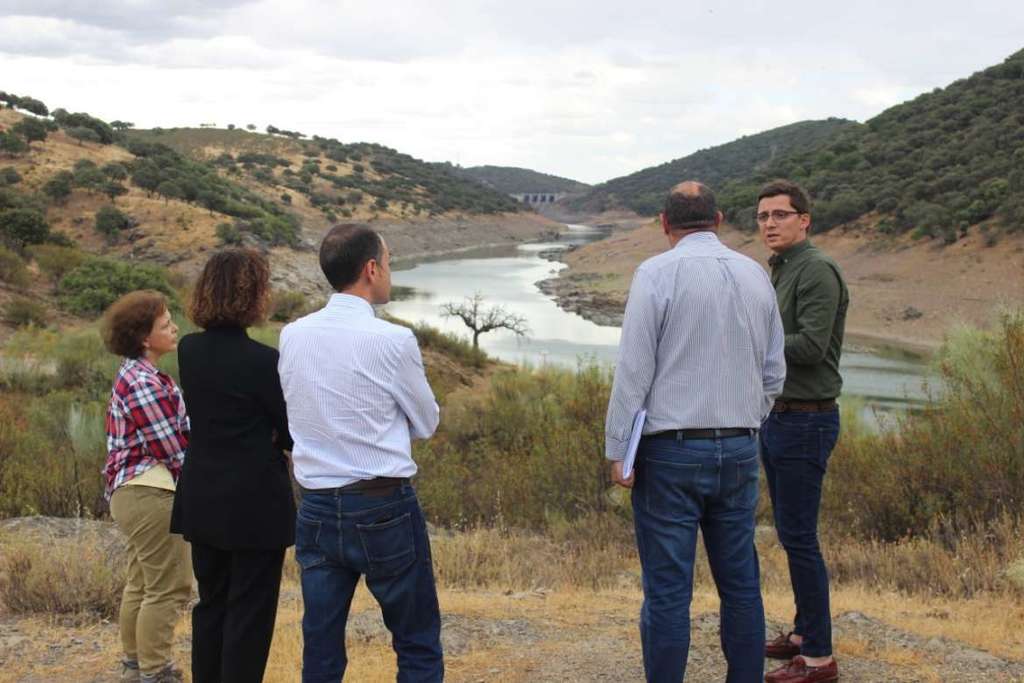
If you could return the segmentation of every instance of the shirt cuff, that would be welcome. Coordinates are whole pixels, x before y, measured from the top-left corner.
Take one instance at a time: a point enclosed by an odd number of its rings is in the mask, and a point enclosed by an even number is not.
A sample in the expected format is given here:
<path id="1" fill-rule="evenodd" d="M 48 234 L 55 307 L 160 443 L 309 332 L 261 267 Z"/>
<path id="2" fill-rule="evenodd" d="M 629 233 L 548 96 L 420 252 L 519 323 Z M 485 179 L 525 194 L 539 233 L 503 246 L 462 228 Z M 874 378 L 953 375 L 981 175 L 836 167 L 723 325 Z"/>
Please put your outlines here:
<path id="1" fill-rule="evenodd" d="M 624 460 L 628 446 L 628 440 L 621 440 L 610 436 L 606 436 L 606 459 L 610 461 L 620 461 Z"/>

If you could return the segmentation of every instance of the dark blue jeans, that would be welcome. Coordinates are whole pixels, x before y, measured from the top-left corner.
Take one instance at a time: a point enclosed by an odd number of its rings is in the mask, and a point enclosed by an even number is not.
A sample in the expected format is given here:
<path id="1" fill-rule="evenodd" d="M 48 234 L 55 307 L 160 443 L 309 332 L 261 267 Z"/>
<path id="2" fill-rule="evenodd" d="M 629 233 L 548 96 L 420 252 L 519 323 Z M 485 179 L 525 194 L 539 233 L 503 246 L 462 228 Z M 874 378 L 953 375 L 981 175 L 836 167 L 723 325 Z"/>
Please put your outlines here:
<path id="1" fill-rule="evenodd" d="M 639 621 L 646 678 L 650 683 L 680 683 L 685 675 L 690 637 L 690 609 L 698 527 L 702 530 L 710 566 L 721 599 L 720 628 L 722 648 L 728 663 L 727 683 L 759 683 L 763 680 L 765 624 L 754 538 L 754 517 L 758 494 L 758 465 L 756 436 L 685 440 L 645 437 L 640 444 L 632 502 L 638 548 L 642 569 L 644 600 Z"/>
<path id="2" fill-rule="evenodd" d="M 823 482 L 829 457 L 837 441 L 839 430 L 839 409 L 825 412 L 793 412 L 771 413 L 764 423 L 761 432 L 762 455 L 778 538 L 786 551 L 796 607 L 793 632 L 803 637 L 801 653 L 813 657 L 832 655 L 831 627 L 828 574 L 820 548 L 817 530 Z"/>
<path id="3" fill-rule="evenodd" d="M 443 663 L 440 639 L 440 617 L 426 525 L 413 488 L 407 485 L 396 490 L 394 494 L 382 497 L 368 493 L 325 494 L 305 493 L 297 515 L 296 558 L 300 566 L 304 606 L 303 627 L 304 646 L 302 679 L 304 683 L 336 683 L 342 679 L 347 663 L 345 648 L 345 627 L 354 591 L 361 574 L 380 606 L 397 655 L 399 683 L 442 681 Z"/>

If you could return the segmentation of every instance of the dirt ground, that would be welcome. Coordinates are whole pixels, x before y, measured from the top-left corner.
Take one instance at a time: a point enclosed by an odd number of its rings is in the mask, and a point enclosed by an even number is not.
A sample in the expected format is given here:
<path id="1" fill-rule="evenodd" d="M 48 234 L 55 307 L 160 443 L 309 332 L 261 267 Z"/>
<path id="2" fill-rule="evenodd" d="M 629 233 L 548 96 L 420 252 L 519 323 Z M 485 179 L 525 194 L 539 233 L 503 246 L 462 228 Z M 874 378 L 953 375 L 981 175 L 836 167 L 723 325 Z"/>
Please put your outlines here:
<path id="1" fill-rule="evenodd" d="M 441 590 L 440 597 L 443 615 L 442 640 L 446 655 L 447 681 L 460 682 L 554 683 L 598 681 L 643 681 L 637 623 L 641 595 L 633 589 L 599 593 L 534 591 L 522 593 Z M 1019 642 L 1012 649 L 1017 658 L 992 653 L 941 634 L 943 623 L 957 618 L 955 610 L 932 609 L 929 623 L 917 633 L 870 616 L 872 606 L 897 619 L 921 611 L 910 601 L 893 596 L 877 596 L 887 606 L 871 605 L 864 611 L 838 611 L 834 620 L 835 645 L 843 681 L 864 683 L 901 682 L 1024 682 L 1024 664 Z M 79 624 L 44 618 L 17 618 L 0 615 L 0 681 L 39 683 L 57 680 L 95 683 L 118 680 L 117 626 L 108 622 Z M 346 680 L 370 683 L 394 680 L 395 670 L 389 635 L 369 594 L 361 586 L 350 617 L 347 637 L 350 663 Z M 698 590 L 694 600 L 687 681 L 705 682 L 725 680 L 725 664 L 719 648 L 717 598 L 707 590 Z M 296 584 L 287 582 L 282 593 L 277 628 L 266 679 L 270 683 L 299 682 L 301 654 L 301 599 Z M 770 634 L 784 628 L 785 595 L 766 597 Z M 183 616 L 176 637 L 179 664 L 187 664 L 190 647 L 187 616 Z M 834 597 L 837 604 L 848 602 L 841 591 Z"/>
<path id="2" fill-rule="evenodd" d="M 838 230 L 811 237 L 815 244 L 835 258 L 843 270 L 851 292 L 851 305 L 846 329 L 851 335 L 913 347 L 934 348 L 951 328 L 959 324 L 986 325 L 1001 306 L 1020 306 L 1024 300 L 1024 234 L 1001 236 L 995 246 L 986 246 L 984 238 L 975 231 L 951 246 L 942 246 L 938 240 L 912 240 L 909 236 L 890 238 L 865 230 Z M 621 312 L 633 272 L 641 261 L 667 248 L 667 241 L 656 222 L 650 221 L 638 228 L 618 230 L 608 239 L 578 248 L 563 257 L 569 267 L 546 286 L 566 307 L 596 317 L 598 323 L 613 324 L 621 320 Z M 721 235 L 722 241 L 766 266 L 769 253 L 756 235 L 724 226 Z"/>
<path id="3" fill-rule="evenodd" d="M 641 600 L 638 565 L 618 576 L 614 589 L 551 588 L 539 585 L 525 591 L 496 588 L 463 589 L 442 585 L 439 589 L 447 680 L 455 682 L 561 683 L 644 680 L 637 623 Z M 1024 601 L 984 593 L 970 599 L 911 596 L 853 583 L 833 585 L 831 601 L 835 650 L 844 681 L 865 683 L 900 682 L 1024 682 Z M 118 680 L 120 651 L 116 623 L 94 617 L 14 614 L 0 606 L 0 683 L 97 683 Z M 395 658 L 377 606 L 364 586 L 358 587 L 347 629 L 349 667 L 345 681 L 380 683 L 395 680 Z M 286 562 L 274 639 L 265 679 L 269 683 L 297 683 L 301 680 L 302 605 L 297 566 L 291 556 Z M 64 549 L 68 540 L 83 539 L 112 561 L 123 552 L 123 540 L 112 523 L 30 517 L 0 522 L 5 537 L 42 541 Z M 695 588 L 691 612 L 691 642 L 687 680 L 699 683 L 724 680 L 725 668 L 718 637 L 718 598 L 709 582 L 700 580 Z M 787 629 L 794 603 L 783 576 L 769 576 L 780 569 L 770 562 L 764 565 L 764 600 L 769 637 Z M 186 611 L 176 627 L 176 662 L 187 670 L 190 654 L 190 620 Z M 767 533 L 757 543 L 768 555 L 777 541 Z M 435 547 L 442 555 L 450 546 L 435 536 Z M 450 541 L 453 532 L 434 531 Z"/>

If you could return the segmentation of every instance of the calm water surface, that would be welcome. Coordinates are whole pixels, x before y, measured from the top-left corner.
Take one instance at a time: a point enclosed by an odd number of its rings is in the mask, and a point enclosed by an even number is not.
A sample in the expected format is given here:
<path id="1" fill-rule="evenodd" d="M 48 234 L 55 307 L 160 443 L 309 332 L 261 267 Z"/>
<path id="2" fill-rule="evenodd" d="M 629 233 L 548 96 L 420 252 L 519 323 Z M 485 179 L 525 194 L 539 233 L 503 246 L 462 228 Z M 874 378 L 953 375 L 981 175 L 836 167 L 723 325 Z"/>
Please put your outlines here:
<path id="1" fill-rule="evenodd" d="M 585 226 L 570 226 L 558 241 L 479 249 L 403 265 L 408 269 L 394 271 L 393 284 L 414 288 L 409 299 L 388 303 L 387 312 L 404 320 L 424 323 L 468 338 L 468 330 L 460 320 L 440 317 L 440 305 L 446 302 L 456 302 L 477 292 L 483 293 L 489 305 L 500 304 L 509 311 L 526 317 L 531 333 L 524 340 L 502 329 L 480 336 L 480 345 L 488 354 L 510 362 L 533 365 L 554 364 L 575 367 L 579 362 L 594 361 L 613 366 L 618 350 L 620 328 L 600 326 L 560 308 L 536 287 L 538 281 L 555 276 L 566 265 L 545 260 L 539 254 L 544 251 L 594 241 L 606 236 L 608 232 Z M 926 359 L 896 350 L 868 349 L 851 340 L 843 354 L 841 371 L 844 377 L 844 395 L 861 397 L 866 403 L 866 417 L 872 419 L 874 413 L 906 408 L 921 404 L 927 395 L 926 381 L 929 373 Z"/>

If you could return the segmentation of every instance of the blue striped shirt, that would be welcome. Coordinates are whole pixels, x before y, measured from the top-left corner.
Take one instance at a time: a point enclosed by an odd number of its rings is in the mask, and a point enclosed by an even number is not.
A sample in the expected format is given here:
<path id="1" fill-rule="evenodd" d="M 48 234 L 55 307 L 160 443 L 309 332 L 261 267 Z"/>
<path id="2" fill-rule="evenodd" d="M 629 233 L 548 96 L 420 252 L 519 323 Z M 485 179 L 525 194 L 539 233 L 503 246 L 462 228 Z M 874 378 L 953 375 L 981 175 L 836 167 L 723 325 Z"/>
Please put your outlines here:
<path id="1" fill-rule="evenodd" d="M 289 430 L 294 441 L 292 456 L 296 481 L 304 487 L 314 489 L 340 487 L 358 480 L 380 477 L 412 477 L 418 470 L 411 456 L 410 438 L 428 438 L 438 426 L 439 409 L 425 375 L 420 351 L 412 330 L 376 318 L 372 306 L 363 298 L 345 294 L 334 294 L 324 308 L 283 327 L 280 339 L 279 375 L 287 406 Z"/>
<path id="2" fill-rule="evenodd" d="M 685 236 L 675 247 L 642 263 L 635 272 L 626 305 L 618 357 L 606 420 L 606 457 L 610 460 L 623 460 L 635 414 L 642 408 L 648 409 L 643 434 L 686 428 L 758 428 L 783 386 L 785 376 L 784 333 L 774 290 L 765 270 L 753 260 L 722 245 L 713 232 L 701 231 Z"/>

